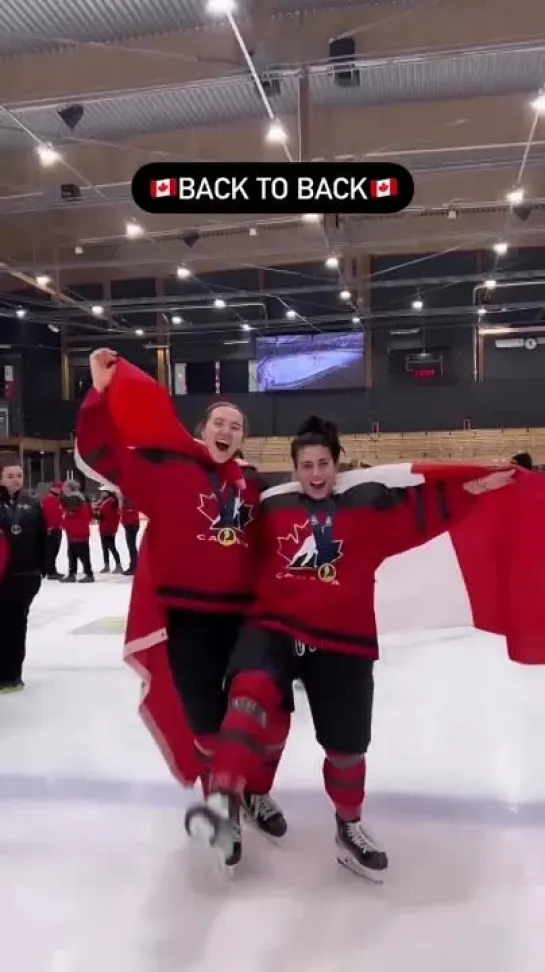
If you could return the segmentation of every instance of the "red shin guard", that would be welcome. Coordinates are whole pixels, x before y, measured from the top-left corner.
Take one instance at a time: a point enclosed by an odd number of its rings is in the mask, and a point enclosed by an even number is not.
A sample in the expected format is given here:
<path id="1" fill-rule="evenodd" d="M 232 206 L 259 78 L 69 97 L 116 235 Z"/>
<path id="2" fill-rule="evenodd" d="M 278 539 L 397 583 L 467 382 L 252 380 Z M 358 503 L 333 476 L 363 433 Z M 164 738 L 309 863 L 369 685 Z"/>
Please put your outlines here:
<path id="1" fill-rule="evenodd" d="M 241 793 L 246 787 L 249 780 L 257 780 L 261 765 L 266 761 L 268 735 L 271 726 L 275 725 L 281 701 L 281 695 L 273 679 L 268 675 L 258 672 L 243 672 L 234 678 L 230 688 L 228 709 L 216 742 L 216 751 L 211 770 L 210 789 L 231 793 Z"/>
<path id="2" fill-rule="evenodd" d="M 323 774 L 326 792 L 335 806 L 336 813 L 344 820 L 351 821 L 360 819 L 365 793 L 366 762 L 364 756 L 350 756 L 328 752 L 323 765 Z"/>
<path id="3" fill-rule="evenodd" d="M 258 769 L 247 782 L 249 793 L 263 795 L 271 792 L 290 728 L 291 720 L 291 714 L 283 709 L 277 709 L 268 728 L 265 742 L 266 748 L 265 760 L 260 765 Z"/>

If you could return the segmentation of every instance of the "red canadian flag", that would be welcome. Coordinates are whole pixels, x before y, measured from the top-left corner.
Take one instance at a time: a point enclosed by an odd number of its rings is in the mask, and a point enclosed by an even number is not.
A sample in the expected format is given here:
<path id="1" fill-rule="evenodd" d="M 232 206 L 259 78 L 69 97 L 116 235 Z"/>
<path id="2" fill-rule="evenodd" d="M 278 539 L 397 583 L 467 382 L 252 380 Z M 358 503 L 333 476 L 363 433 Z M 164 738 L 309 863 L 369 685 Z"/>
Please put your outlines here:
<path id="1" fill-rule="evenodd" d="M 155 199 L 169 197 L 176 197 L 178 188 L 177 184 L 178 180 L 175 178 L 168 178 L 170 179 L 156 180 L 151 180 L 150 185 L 150 196 Z"/>
<path id="2" fill-rule="evenodd" d="M 372 180 L 370 185 L 371 187 L 371 196 L 374 198 L 378 198 L 396 196 L 398 193 L 398 180 L 395 178 L 388 178 L 381 180 Z"/>

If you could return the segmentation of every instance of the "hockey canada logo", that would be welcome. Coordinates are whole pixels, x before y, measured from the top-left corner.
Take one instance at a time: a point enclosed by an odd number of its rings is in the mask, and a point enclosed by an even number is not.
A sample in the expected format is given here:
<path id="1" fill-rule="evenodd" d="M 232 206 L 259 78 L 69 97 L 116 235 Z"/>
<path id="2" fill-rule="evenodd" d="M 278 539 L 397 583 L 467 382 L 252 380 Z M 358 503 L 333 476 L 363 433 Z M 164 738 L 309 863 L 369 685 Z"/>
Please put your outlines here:
<path id="1" fill-rule="evenodd" d="M 232 494 L 232 491 L 224 487 L 221 491 L 219 499 L 214 493 L 208 495 L 200 494 L 199 511 L 208 522 L 208 533 L 199 535 L 197 539 L 216 542 L 225 547 L 232 546 L 237 544 L 247 546 L 245 535 L 245 529 L 253 519 L 253 507 L 244 502 L 240 493 Z"/>
<path id="2" fill-rule="evenodd" d="M 343 541 L 339 540 L 331 540 L 327 542 L 318 544 L 312 531 L 310 521 L 303 524 L 295 526 L 293 533 L 285 537 L 278 538 L 278 552 L 287 565 L 284 569 L 281 576 L 288 574 L 300 574 L 307 577 L 311 576 L 325 583 L 338 583 L 336 563 L 343 557 L 342 547 Z"/>

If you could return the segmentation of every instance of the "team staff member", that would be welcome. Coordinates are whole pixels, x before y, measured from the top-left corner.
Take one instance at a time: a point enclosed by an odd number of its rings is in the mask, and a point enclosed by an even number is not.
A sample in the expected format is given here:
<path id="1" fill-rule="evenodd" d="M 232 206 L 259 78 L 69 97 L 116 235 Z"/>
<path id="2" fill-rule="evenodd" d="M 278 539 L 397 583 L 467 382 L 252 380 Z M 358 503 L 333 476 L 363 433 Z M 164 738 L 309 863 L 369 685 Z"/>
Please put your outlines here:
<path id="1" fill-rule="evenodd" d="M 18 456 L 4 453 L 0 458 L 0 536 L 3 542 L 5 566 L 0 581 L 0 692 L 5 693 L 21 690 L 24 686 L 22 676 L 25 657 L 28 620 L 31 605 L 39 590 L 47 565 L 47 528 L 40 503 L 24 489 L 24 475 Z"/>

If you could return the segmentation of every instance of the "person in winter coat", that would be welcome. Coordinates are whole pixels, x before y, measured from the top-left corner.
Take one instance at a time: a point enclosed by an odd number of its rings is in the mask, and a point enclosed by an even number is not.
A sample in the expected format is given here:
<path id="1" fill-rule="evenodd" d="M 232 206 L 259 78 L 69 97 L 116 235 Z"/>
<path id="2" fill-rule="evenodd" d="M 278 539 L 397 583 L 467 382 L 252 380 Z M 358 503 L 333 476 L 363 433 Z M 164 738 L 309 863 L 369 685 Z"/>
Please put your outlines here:
<path id="1" fill-rule="evenodd" d="M 511 460 L 513 464 L 525 469 L 532 471 L 534 467 L 533 462 L 531 455 L 527 452 L 523 452 L 515 455 Z"/>
<path id="2" fill-rule="evenodd" d="M 101 486 L 101 495 L 94 509 L 95 517 L 98 523 L 104 562 L 104 566 L 100 573 L 105 574 L 110 572 L 110 553 L 115 563 L 114 574 L 122 573 L 121 559 L 117 550 L 115 540 L 120 521 L 120 502 L 118 493 Z"/>
<path id="3" fill-rule="evenodd" d="M 62 527 L 66 535 L 68 552 L 68 575 L 61 580 L 65 583 L 75 583 L 77 578 L 78 561 L 80 561 L 84 572 L 84 576 L 80 583 L 93 583 L 94 579 L 90 556 L 90 530 L 92 519 L 92 512 L 89 502 L 81 491 L 78 482 L 69 479 L 63 485 L 60 496 L 62 512 Z"/>
<path id="4" fill-rule="evenodd" d="M 129 555 L 129 568 L 123 572 L 127 576 L 133 576 L 136 570 L 138 555 L 137 543 L 140 526 L 140 515 L 138 511 L 127 498 L 123 497 L 121 512 L 121 523 L 124 529 L 127 547 Z"/>
<path id="5" fill-rule="evenodd" d="M 59 553 L 62 537 L 62 509 L 60 501 L 60 495 L 62 488 L 62 483 L 54 483 L 42 501 L 42 507 L 48 533 L 47 544 L 47 580 L 58 580 L 62 579 L 62 574 L 57 571 L 56 562 Z"/>
<path id="6" fill-rule="evenodd" d="M 28 618 L 31 605 L 39 590 L 47 568 L 47 529 L 41 506 L 24 488 L 23 471 L 17 455 L 0 454 L 0 539 L 3 549 L 0 558 L 4 565 L 0 578 L 0 692 L 12 692 L 23 688 L 22 672 L 25 656 Z"/>

